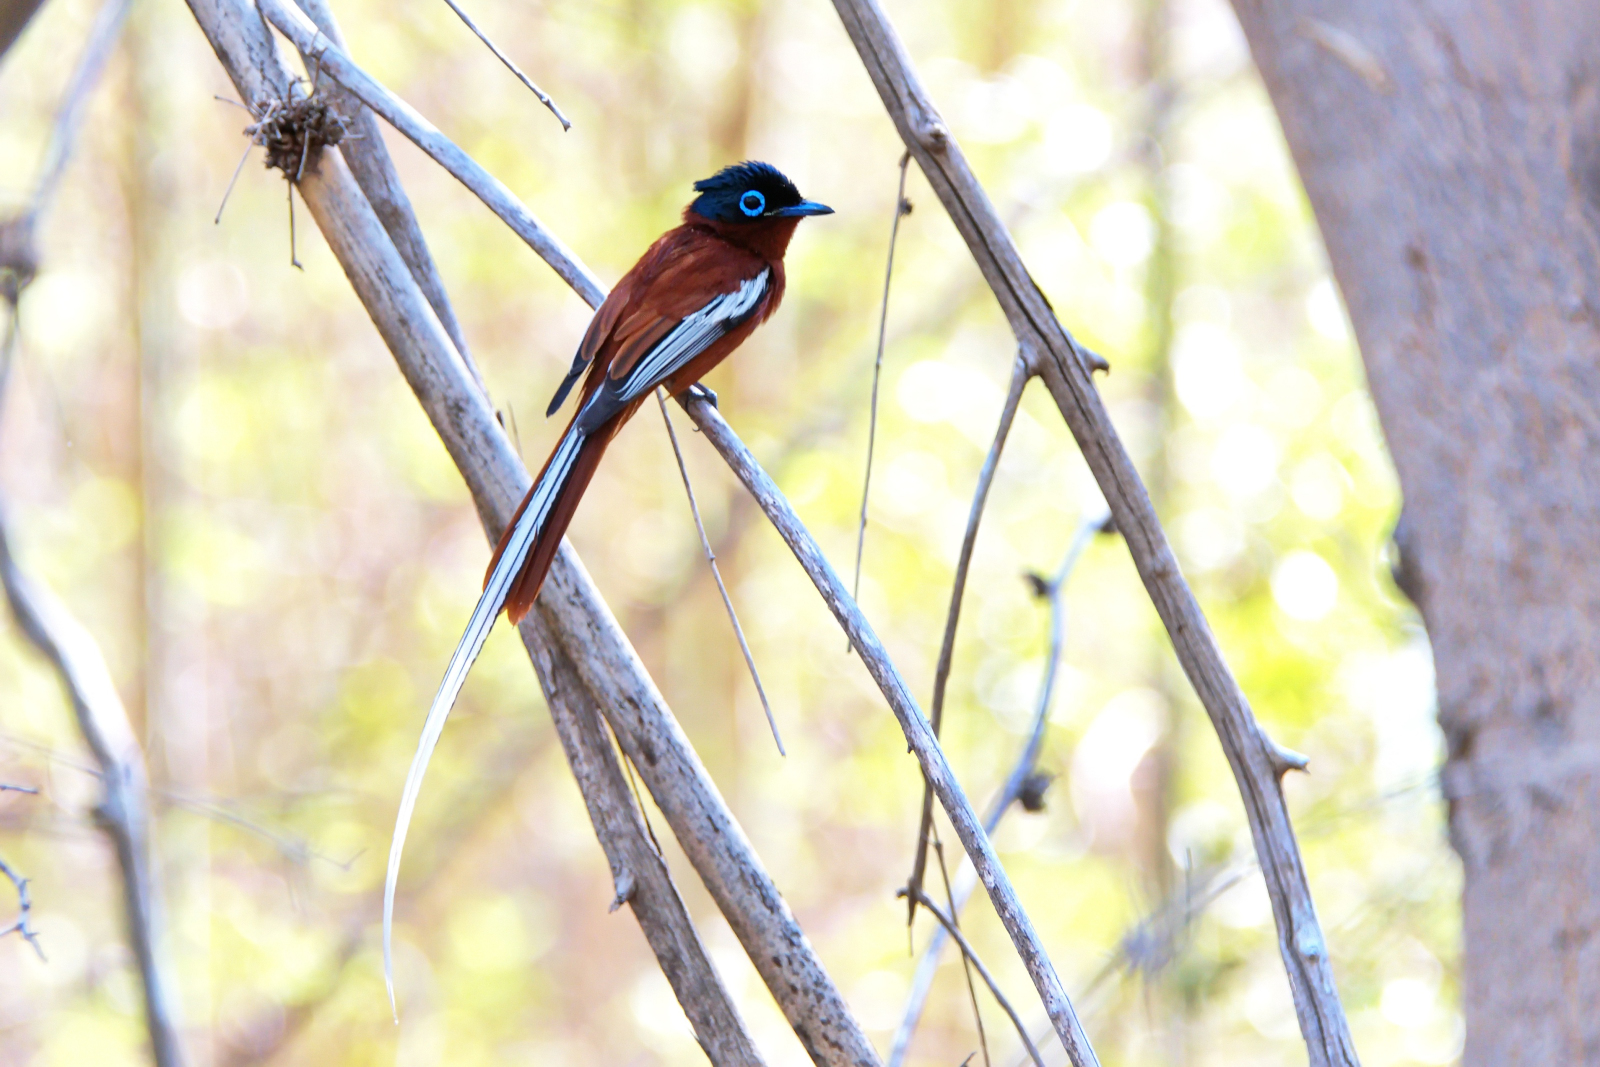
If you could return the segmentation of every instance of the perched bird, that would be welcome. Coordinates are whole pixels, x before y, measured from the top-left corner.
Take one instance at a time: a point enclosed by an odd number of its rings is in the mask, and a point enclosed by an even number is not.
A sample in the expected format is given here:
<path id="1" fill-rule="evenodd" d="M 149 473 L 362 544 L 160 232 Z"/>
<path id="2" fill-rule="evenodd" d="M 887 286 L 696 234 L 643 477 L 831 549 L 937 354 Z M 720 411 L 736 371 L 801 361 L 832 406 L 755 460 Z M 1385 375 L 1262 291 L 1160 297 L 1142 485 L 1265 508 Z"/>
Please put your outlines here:
<path id="1" fill-rule="evenodd" d="M 732 165 L 693 185 L 699 195 L 685 208 L 682 224 L 659 238 L 621 279 L 594 315 L 569 370 L 546 414 L 555 414 L 580 377 L 585 379 L 575 414 L 500 540 L 488 570 L 483 591 L 432 704 L 404 789 L 389 859 L 384 906 L 385 973 L 393 1003 L 390 937 L 394 892 L 405 835 L 428 760 L 469 671 L 502 609 L 519 622 L 535 601 L 561 539 L 610 441 L 658 385 L 674 395 L 694 385 L 776 311 L 785 291 L 784 255 L 801 217 L 833 213 L 829 207 L 803 198 L 790 180 L 769 163 L 749 162 Z"/>

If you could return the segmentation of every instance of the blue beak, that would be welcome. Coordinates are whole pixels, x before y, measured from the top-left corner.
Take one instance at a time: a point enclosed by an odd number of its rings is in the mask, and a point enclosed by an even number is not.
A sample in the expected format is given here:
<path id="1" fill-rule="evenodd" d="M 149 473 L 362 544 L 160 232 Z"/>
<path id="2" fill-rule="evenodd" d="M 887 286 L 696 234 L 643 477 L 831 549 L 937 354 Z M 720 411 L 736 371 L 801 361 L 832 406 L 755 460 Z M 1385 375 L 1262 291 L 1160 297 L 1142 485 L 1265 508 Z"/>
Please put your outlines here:
<path id="1" fill-rule="evenodd" d="M 831 207 L 814 201 L 804 200 L 799 204 L 779 209 L 770 214 L 774 217 L 799 217 L 825 215 L 834 213 Z"/>

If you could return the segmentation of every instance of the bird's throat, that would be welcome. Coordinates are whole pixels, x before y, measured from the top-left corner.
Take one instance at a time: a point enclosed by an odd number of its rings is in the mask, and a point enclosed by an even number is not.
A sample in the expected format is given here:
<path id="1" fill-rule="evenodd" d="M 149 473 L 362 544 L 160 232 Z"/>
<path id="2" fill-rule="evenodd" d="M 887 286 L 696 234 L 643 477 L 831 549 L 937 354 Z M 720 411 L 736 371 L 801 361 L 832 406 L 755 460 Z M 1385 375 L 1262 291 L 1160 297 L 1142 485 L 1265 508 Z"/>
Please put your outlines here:
<path id="1" fill-rule="evenodd" d="M 685 212 L 684 220 L 689 225 L 707 229 L 729 243 L 748 250 L 772 262 L 782 262 L 800 218 L 774 218 L 748 222 L 728 223 L 711 220 L 691 210 Z"/>

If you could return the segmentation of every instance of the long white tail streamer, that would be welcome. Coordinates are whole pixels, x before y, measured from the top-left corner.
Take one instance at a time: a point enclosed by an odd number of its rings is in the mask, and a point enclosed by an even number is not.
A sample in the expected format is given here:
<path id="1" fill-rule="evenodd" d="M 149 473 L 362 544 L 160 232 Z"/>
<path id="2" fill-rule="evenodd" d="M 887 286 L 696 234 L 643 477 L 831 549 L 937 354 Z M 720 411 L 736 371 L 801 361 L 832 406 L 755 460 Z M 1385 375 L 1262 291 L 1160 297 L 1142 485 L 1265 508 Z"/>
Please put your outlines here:
<path id="1" fill-rule="evenodd" d="M 393 979 L 392 928 L 394 898 L 405 839 L 425 773 L 447 719 L 471 669 L 508 598 L 510 589 L 547 517 L 559 489 L 568 474 L 586 436 L 574 425 L 564 436 L 488 581 L 446 670 L 443 681 L 431 705 L 405 782 L 388 860 L 383 907 L 383 949 L 385 981 L 396 1023 L 398 1015 Z"/>

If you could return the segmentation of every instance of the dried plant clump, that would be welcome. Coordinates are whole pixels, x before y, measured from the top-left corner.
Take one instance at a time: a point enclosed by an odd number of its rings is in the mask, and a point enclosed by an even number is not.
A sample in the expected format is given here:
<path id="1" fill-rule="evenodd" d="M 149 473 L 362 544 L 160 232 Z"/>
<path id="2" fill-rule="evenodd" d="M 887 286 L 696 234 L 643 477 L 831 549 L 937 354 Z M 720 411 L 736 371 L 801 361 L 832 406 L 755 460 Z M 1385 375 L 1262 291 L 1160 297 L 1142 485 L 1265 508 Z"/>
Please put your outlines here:
<path id="1" fill-rule="evenodd" d="M 343 119 L 321 95 L 316 94 L 290 102 L 275 100 L 257 106 L 254 112 L 258 120 L 244 131 L 266 150 L 266 168 L 279 170 L 292 180 L 298 181 L 309 167 L 314 170 L 320 150 L 326 146 L 338 146 L 347 132 Z"/>

